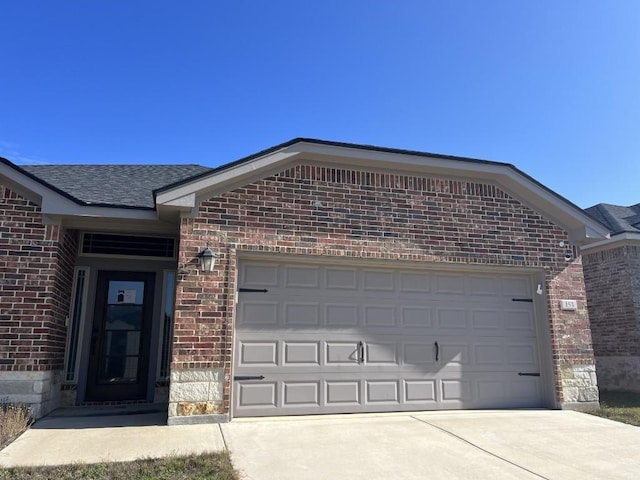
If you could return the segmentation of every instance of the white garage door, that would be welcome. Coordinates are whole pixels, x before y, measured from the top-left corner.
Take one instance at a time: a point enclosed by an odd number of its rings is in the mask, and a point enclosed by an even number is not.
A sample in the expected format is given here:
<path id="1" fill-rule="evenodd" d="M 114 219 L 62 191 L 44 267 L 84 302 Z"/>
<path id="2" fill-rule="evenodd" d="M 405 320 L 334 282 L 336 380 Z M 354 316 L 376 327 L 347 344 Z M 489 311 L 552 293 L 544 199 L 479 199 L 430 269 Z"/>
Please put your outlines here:
<path id="1" fill-rule="evenodd" d="M 290 264 L 246 261 L 240 263 L 234 358 L 233 412 L 235 416 L 256 416 L 444 409 L 537 407 L 542 405 L 542 388 L 539 375 L 539 352 L 533 310 L 531 281 L 523 276 L 449 273 L 442 271 Z"/>

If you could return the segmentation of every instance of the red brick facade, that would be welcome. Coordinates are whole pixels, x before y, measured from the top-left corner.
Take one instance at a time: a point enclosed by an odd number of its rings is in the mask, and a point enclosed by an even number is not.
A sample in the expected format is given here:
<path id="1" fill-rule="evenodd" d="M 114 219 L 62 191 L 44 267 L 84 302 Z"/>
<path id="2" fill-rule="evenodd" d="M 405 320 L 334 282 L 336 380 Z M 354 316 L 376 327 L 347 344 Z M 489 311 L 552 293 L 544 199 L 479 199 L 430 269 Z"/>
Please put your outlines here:
<path id="1" fill-rule="evenodd" d="M 0 371 L 36 371 L 59 370 L 63 369 L 66 338 L 65 318 L 68 313 L 77 243 L 77 233 L 55 225 L 43 225 L 39 207 L 4 187 L 0 186 L 0 295 Z"/>
<path id="2" fill-rule="evenodd" d="M 588 297 L 595 354 L 599 356 L 630 355 L 640 355 L 640 338 L 638 332 L 640 313 L 634 299 L 634 294 L 640 301 L 640 293 L 634 291 L 633 274 L 640 276 L 640 248 L 631 246 L 620 246 L 618 247 L 584 255 L 584 272 Z"/>
<path id="3" fill-rule="evenodd" d="M 632 244 L 619 245 L 592 252 L 587 251 L 584 256 L 584 272 L 593 339 L 594 349 L 601 387 L 606 390 L 628 390 L 640 392 L 640 247 Z"/>
<path id="4" fill-rule="evenodd" d="M 296 166 L 280 173 L 202 202 L 195 218 L 183 218 L 181 223 L 179 268 L 183 272 L 178 283 L 172 369 L 221 368 L 230 375 L 232 359 L 236 254 L 240 252 L 258 251 L 299 255 L 399 260 L 410 262 L 446 263 L 540 268 L 545 270 L 552 347 L 558 401 L 563 402 L 563 385 L 567 387 L 565 367 L 594 364 L 580 258 L 566 262 L 567 233 L 494 185 L 426 176 L 413 176 L 309 166 Z M 201 275 L 194 259 L 207 243 L 221 255 L 213 275 Z M 563 298 L 578 299 L 578 311 L 560 311 L 559 302 Z M 227 380 L 224 395 L 224 410 L 229 412 L 229 384 Z"/>

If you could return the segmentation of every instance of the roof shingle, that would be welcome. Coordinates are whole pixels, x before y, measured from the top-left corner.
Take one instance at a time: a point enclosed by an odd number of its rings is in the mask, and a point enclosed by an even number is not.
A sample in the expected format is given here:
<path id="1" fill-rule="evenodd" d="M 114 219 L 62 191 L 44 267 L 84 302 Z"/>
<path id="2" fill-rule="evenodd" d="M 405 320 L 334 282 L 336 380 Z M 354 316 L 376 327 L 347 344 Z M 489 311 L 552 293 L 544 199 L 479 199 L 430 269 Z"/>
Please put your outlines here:
<path id="1" fill-rule="evenodd" d="M 19 167 L 50 185 L 68 194 L 84 203 L 96 205 L 133 208 L 155 208 L 153 192 L 162 187 L 203 173 L 211 169 L 207 167 L 191 164 L 183 165 L 27 165 Z"/>
<path id="2" fill-rule="evenodd" d="M 601 203 L 584 210 L 592 217 L 609 227 L 612 235 L 628 232 L 629 233 L 640 233 L 640 204 L 633 205 L 628 207 Z"/>

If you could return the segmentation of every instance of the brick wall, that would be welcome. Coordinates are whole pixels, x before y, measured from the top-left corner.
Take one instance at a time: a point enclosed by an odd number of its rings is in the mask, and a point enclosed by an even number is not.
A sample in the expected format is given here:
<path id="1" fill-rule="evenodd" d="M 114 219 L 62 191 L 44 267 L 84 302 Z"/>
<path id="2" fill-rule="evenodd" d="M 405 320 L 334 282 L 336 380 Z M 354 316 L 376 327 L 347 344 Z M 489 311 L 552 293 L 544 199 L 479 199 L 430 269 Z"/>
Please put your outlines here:
<path id="1" fill-rule="evenodd" d="M 584 272 L 595 354 L 597 361 L 600 383 L 603 388 L 609 390 L 627 390 L 640 391 L 640 247 L 632 245 L 623 245 L 584 255 Z"/>
<path id="2" fill-rule="evenodd" d="M 77 231 L 68 231 L 57 225 L 43 225 L 39 207 L 0 185 L 0 371 L 40 371 L 59 370 L 63 369 L 66 335 L 65 318 L 68 313 L 77 243 Z"/>
<path id="3" fill-rule="evenodd" d="M 599 356 L 606 356 L 640 354 L 640 346 L 637 329 L 638 322 L 634 300 L 632 279 L 631 275 L 630 254 L 634 252 L 637 258 L 637 247 L 621 246 L 612 249 L 584 255 L 584 271 L 595 353 Z M 640 273 L 640 269 L 635 270 Z"/>
<path id="4" fill-rule="evenodd" d="M 564 257 L 567 249 L 559 246 L 561 241 L 567 242 L 567 234 L 493 185 L 440 178 L 398 175 L 308 166 L 297 166 L 276 175 L 202 202 L 195 218 L 182 218 L 179 266 L 182 271 L 177 293 L 172 370 L 218 369 L 229 375 L 231 366 L 233 302 L 236 273 L 234 268 L 236 251 L 261 251 L 279 253 L 415 261 L 545 268 L 558 400 L 573 401 L 563 398 L 568 374 L 566 368 L 594 364 L 580 258 L 568 264 Z M 201 276 L 195 257 L 207 243 L 222 255 L 213 275 Z M 578 299 L 579 309 L 575 312 L 562 312 L 558 305 L 561 298 Z M 224 412 L 229 408 L 229 385 L 226 381 L 224 395 Z"/>
<path id="5" fill-rule="evenodd" d="M 636 345 L 636 350 L 637 354 L 640 354 L 640 246 L 628 246 L 627 249 L 629 261 L 629 273 L 634 305 L 636 329 L 635 331 L 637 340 Z"/>

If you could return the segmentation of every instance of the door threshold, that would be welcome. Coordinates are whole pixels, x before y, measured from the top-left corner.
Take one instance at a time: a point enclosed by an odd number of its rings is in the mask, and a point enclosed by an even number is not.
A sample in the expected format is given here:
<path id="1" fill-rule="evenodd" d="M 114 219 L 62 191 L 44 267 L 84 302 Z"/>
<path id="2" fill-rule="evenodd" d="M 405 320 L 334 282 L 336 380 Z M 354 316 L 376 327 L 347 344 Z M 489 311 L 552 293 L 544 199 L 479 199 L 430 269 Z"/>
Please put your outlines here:
<path id="1" fill-rule="evenodd" d="M 168 413 L 168 403 L 122 403 L 115 406 L 112 401 L 110 404 L 100 404 L 93 402 L 92 404 L 58 408 L 48 415 L 48 417 L 90 417 L 111 416 L 134 415 L 156 414 L 161 412 Z"/>

